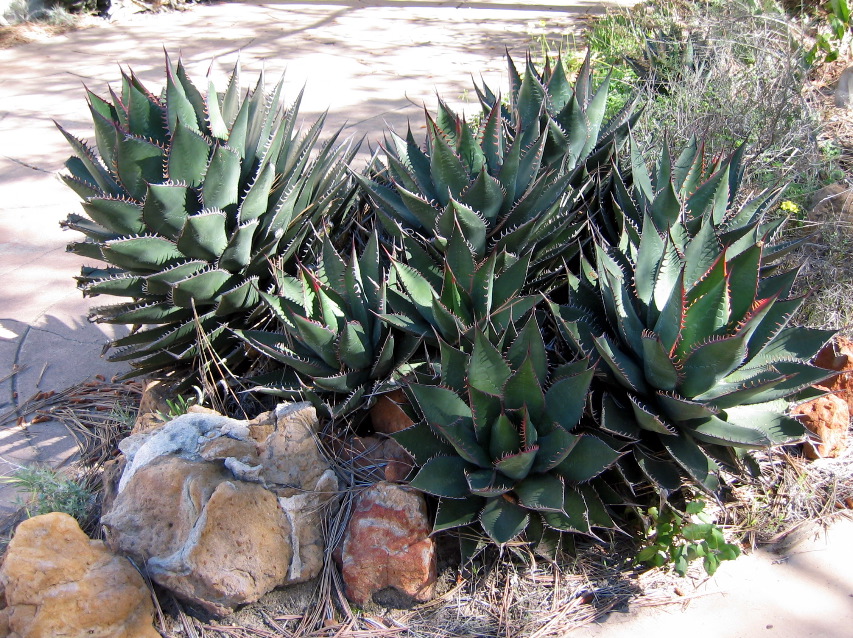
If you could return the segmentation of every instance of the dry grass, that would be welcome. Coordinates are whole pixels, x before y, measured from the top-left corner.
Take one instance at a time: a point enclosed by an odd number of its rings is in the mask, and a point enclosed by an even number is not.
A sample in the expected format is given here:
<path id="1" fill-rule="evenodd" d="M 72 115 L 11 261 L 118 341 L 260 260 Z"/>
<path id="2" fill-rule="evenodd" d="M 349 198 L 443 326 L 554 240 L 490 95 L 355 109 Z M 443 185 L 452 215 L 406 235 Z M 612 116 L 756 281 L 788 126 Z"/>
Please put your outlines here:
<path id="1" fill-rule="evenodd" d="M 839 458 L 810 461 L 799 455 L 783 451 L 760 454 L 762 477 L 752 484 L 735 486 L 731 500 L 726 507 L 726 517 L 737 535 L 748 545 L 774 545 L 778 551 L 784 551 L 815 530 L 816 526 L 826 527 L 839 517 L 850 517 L 853 506 L 853 448 Z"/>

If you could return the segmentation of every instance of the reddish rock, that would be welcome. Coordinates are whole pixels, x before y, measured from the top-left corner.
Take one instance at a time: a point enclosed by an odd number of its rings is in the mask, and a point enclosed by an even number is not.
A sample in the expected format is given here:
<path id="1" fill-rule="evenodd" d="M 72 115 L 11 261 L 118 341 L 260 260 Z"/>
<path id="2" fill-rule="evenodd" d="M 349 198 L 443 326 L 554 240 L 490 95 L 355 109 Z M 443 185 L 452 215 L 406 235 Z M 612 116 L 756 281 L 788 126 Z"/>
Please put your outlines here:
<path id="1" fill-rule="evenodd" d="M 403 482 L 408 476 L 415 466 L 415 462 L 409 453 L 396 441 L 392 439 L 387 439 L 384 443 L 382 447 L 381 459 L 385 465 L 384 470 L 385 480 L 391 482 Z"/>
<path id="2" fill-rule="evenodd" d="M 844 337 L 836 337 L 833 341 L 823 347 L 814 360 L 814 365 L 831 370 L 842 372 L 823 381 L 819 385 L 828 389 L 846 401 L 851 414 L 853 414 L 853 341 Z"/>
<path id="3" fill-rule="evenodd" d="M 834 395 L 828 394 L 803 404 L 797 407 L 797 416 L 800 421 L 807 429 L 818 437 L 819 442 L 806 442 L 804 451 L 807 458 L 832 458 L 838 456 L 846 449 L 850 419 L 850 414 L 846 401 Z"/>
<path id="4" fill-rule="evenodd" d="M 393 439 L 384 439 L 374 436 L 354 436 L 345 440 L 333 439 L 330 444 L 337 458 L 352 465 L 363 473 L 368 480 L 378 481 L 401 482 L 405 480 L 415 465 L 413 460 L 409 453 Z"/>
<path id="5" fill-rule="evenodd" d="M 370 411 L 371 422 L 375 431 L 384 434 L 392 434 L 412 426 L 413 422 L 399 406 L 408 402 L 405 394 L 401 389 L 397 389 L 381 395 Z"/>
<path id="6" fill-rule="evenodd" d="M 424 602 L 433 598 L 437 573 L 435 546 L 429 535 L 431 530 L 423 496 L 415 490 L 381 481 L 361 493 L 348 525 L 341 550 L 342 573 L 347 597 L 357 605 L 364 605 L 373 600 L 387 606 L 405 607 L 417 602 Z"/>

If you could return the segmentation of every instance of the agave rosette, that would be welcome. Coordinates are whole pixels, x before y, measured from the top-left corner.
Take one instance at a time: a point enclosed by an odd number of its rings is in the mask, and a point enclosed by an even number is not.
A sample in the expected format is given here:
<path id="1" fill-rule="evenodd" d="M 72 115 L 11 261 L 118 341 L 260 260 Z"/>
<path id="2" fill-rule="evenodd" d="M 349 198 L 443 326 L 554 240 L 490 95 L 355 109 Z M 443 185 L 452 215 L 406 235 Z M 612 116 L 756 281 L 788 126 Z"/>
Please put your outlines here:
<path id="1" fill-rule="evenodd" d="M 417 146 L 410 129 L 404 139 L 391 132 L 385 151 L 385 163 L 374 162 L 368 176 L 359 179 L 375 205 L 379 221 L 389 235 L 400 242 L 406 236 L 416 237 L 439 263 L 443 258 L 451 236 L 459 231 L 470 246 L 478 263 L 489 255 L 505 251 L 515 255 L 530 254 L 528 290 L 547 291 L 563 264 L 577 253 L 584 219 L 581 213 L 583 198 L 594 182 L 587 177 L 586 161 L 594 157 L 596 167 L 608 167 L 611 155 L 626 135 L 629 117 L 627 112 L 609 126 L 601 126 L 608 88 L 606 80 L 593 94 L 589 64 L 584 65 L 575 88 L 568 82 L 560 61 L 539 76 L 528 58 L 523 78 L 519 77 L 510 58 L 513 82 L 510 106 L 507 110 L 487 87 L 478 90 L 486 110 L 479 128 L 454 113 L 441 100 L 436 118 L 427 117 L 426 149 Z"/>
<path id="2" fill-rule="evenodd" d="M 380 318 L 386 311 L 386 273 L 380 262 L 378 238 L 374 232 L 359 256 L 354 251 L 347 262 L 334 248 L 327 238 L 323 244 L 317 269 L 301 268 L 297 278 L 277 270 L 276 293 L 261 293 L 262 299 L 279 320 L 281 331 L 239 330 L 236 334 L 250 345 L 284 367 L 284 371 L 252 379 L 252 383 L 261 391 L 287 397 L 302 396 L 310 399 L 327 413 L 339 416 L 367 407 L 375 394 L 387 390 L 411 371 L 408 363 L 421 341 L 419 337 L 410 333 L 396 331 Z"/>
<path id="3" fill-rule="evenodd" d="M 541 537 L 545 529 L 592 534 L 592 528 L 615 526 L 596 488 L 590 482 L 616 461 L 621 454 L 596 435 L 573 433 L 583 414 L 593 370 L 582 360 L 550 369 L 542 336 L 535 317 L 531 316 L 512 341 L 504 340 L 503 348 L 493 345 L 483 333 L 477 330 L 470 355 L 442 343 L 440 376 L 435 383 L 411 383 L 406 389 L 420 422 L 394 435 L 421 466 L 410 485 L 439 498 L 435 531 L 478 523 L 493 541 L 502 545 L 528 530 L 528 537 Z"/>
<path id="4" fill-rule="evenodd" d="M 587 262 L 578 277 L 570 277 L 570 304 L 551 307 L 558 326 L 573 349 L 598 361 L 598 368 L 606 373 L 605 389 L 600 396 L 599 424 L 605 431 L 637 441 L 632 456 L 643 475 L 666 494 L 681 487 L 682 474 L 710 493 L 718 490 L 720 467 L 738 468 L 748 458 L 745 451 L 797 441 L 805 434 L 802 425 L 786 413 L 792 404 L 814 393 L 810 386 L 826 377 L 827 372 L 808 363 L 833 332 L 790 325 L 803 299 L 789 297 L 797 271 L 777 272 L 774 261 L 791 247 L 771 244 L 778 223 L 761 223 L 757 217 L 774 200 L 768 193 L 739 207 L 732 205 L 732 169 L 742 151 L 718 165 L 694 188 L 683 183 L 702 161 L 680 162 L 670 171 L 667 151 L 657 168 L 656 190 L 638 162 L 634 166 L 634 180 L 645 181 L 656 196 L 626 200 L 634 213 L 643 215 L 638 227 L 625 215 L 618 244 L 596 246 L 595 269 Z M 637 477 L 629 467 L 625 476 Z"/>
<path id="5" fill-rule="evenodd" d="M 268 259 L 291 260 L 316 242 L 315 228 L 343 227 L 355 189 L 345 167 L 356 149 L 333 145 L 337 134 L 310 159 L 321 131 L 322 117 L 303 136 L 295 129 L 299 100 L 287 110 L 281 104 L 281 82 L 268 95 L 262 76 L 254 90 L 244 95 L 239 85 L 239 69 L 234 70 L 225 93 L 219 95 L 211 84 L 205 96 L 190 81 L 182 64 L 173 65 L 167 58 L 166 88 L 158 98 L 132 74 L 123 73 L 120 94 L 111 92 L 109 100 L 87 93 L 95 129 L 95 149 L 61 129 L 77 155 L 68 160 L 63 180 L 81 196 L 86 217 L 72 213 L 62 225 L 82 232 L 87 238 L 68 245 L 68 251 L 106 263 L 100 267 L 84 267 L 77 282 L 85 295 L 109 295 L 126 298 L 126 302 L 92 309 L 92 321 L 134 326 L 131 335 L 114 341 L 111 360 L 129 360 L 137 373 L 165 372 L 195 366 L 203 341 L 228 365 L 234 366 L 244 359 L 244 349 L 227 328 L 250 326 L 259 320 L 259 292 L 273 281 Z"/>

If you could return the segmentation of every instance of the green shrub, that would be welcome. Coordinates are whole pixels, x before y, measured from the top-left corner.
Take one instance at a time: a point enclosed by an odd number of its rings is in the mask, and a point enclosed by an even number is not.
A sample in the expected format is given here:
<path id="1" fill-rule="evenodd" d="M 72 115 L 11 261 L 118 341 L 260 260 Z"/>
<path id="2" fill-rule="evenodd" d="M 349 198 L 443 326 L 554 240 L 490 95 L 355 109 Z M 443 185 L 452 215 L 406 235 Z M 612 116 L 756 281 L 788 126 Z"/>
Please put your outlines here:
<path id="1" fill-rule="evenodd" d="M 0 480 L 15 488 L 29 493 L 29 499 L 23 503 L 28 517 L 36 516 L 53 512 L 63 512 L 73 517 L 84 527 L 88 522 L 90 511 L 95 499 L 91 491 L 76 481 L 61 475 L 56 471 L 47 467 L 25 466 L 14 471 L 11 475 Z"/>
<path id="2" fill-rule="evenodd" d="M 684 517 L 671 506 L 665 505 L 662 512 L 655 507 L 649 508 L 647 512 L 650 522 L 645 531 L 648 544 L 637 554 L 636 561 L 655 567 L 662 567 L 670 563 L 678 576 L 685 577 L 690 562 L 701 558 L 704 570 L 709 576 L 713 576 L 721 561 L 736 559 L 742 552 L 737 544 L 727 543 L 720 527 L 714 523 L 704 510 L 706 504 L 700 500 L 686 503 Z M 690 517 L 690 522 L 685 523 L 685 515 Z"/>

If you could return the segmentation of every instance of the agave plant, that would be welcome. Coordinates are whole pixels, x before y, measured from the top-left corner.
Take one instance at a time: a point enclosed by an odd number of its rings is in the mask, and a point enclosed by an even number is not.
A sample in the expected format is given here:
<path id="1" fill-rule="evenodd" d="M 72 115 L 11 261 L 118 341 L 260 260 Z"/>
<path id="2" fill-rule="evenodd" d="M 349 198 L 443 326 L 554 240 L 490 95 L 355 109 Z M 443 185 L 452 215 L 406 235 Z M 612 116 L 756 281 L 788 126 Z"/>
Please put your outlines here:
<path id="1" fill-rule="evenodd" d="M 392 133 L 386 148 L 386 165 L 372 166 L 373 178 L 359 177 L 373 201 L 383 228 L 398 241 L 408 235 L 416 236 L 440 263 L 453 233 L 460 232 L 470 246 L 478 263 L 488 255 L 506 251 L 516 256 L 531 253 L 527 289 L 545 291 L 564 262 L 576 254 L 584 219 L 579 213 L 583 196 L 593 182 L 585 178 L 587 161 L 606 167 L 617 145 L 625 137 L 630 118 L 625 113 L 609 127 L 601 128 L 607 92 L 607 80 L 592 94 L 589 63 L 585 64 L 574 90 L 566 79 L 561 62 L 538 76 L 529 58 L 522 80 L 509 60 L 514 85 L 508 111 L 487 87 L 478 90 L 487 108 L 479 131 L 440 101 L 436 119 L 427 117 L 427 148 L 422 151 L 409 130 L 405 139 Z"/>
<path id="2" fill-rule="evenodd" d="M 194 366 L 204 344 L 227 365 L 234 366 L 244 357 L 244 348 L 227 328 L 252 326 L 259 318 L 259 292 L 273 282 L 268 260 L 274 257 L 285 264 L 311 248 L 324 228 L 344 228 L 354 189 L 345 165 L 356 149 L 333 145 L 337 134 L 310 159 L 322 127 L 322 117 L 301 138 L 295 130 L 299 99 L 288 110 L 281 107 L 281 82 L 268 95 L 262 76 L 254 90 L 243 95 L 236 67 L 224 94 L 219 95 L 211 84 L 205 96 L 191 83 L 180 60 L 176 66 L 167 59 L 166 86 L 160 98 L 149 92 L 133 74 L 122 74 L 121 94 L 110 93 L 110 101 L 88 92 L 96 139 L 96 150 L 59 127 L 77 154 L 67 161 L 64 181 L 81 196 L 86 216 L 71 214 L 62 225 L 82 232 L 87 238 L 68 245 L 68 251 L 106 263 L 100 267 L 84 267 L 77 281 L 85 296 L 110 295 L 127 298 L 126 302 L 92 309 L 91 321 L 134 326 L 130 335 L 113 341 L 113 361 L 129 360 L 137 373 L 164 372 Z"/>
<path id="3" fill-rule="evenodd" d="M 711 73 L 710 44 L 693 31 L 684 35 L 678 27 L 673 27 L 668 30 L 656 30 L 652 37 L 647 37 L 641 58 L 625 57 L 626 61 L 640 80 L 655 91 L 667 96 L 672 86 L 678 82 L 684 82 L 686 78 L 698 77 L 703 78 Z"/>
<path id="4" fill-rule="evenodd" d="M 622 146 L 630 129 L 639 119 L 640 111 L 635 108 L 636 100 L 628 100 L 621 110 L 609 120 L 605 121 L 610 82 L 610 74 L 595 88 L 589 50 L 573 84 L 569 82 L 561 59 L 552 60 L 547 57 L 542 71 L 538 71 L 528 54 L 523 75 L 519 72 L 511 57 L 507 54 L 508 74 L 510 80 L 509 105 L 501 107 L 501 114 L 513 139 L 520 137 L 524 148 L 530 147 L 540 136 L 540 132 L 547 129 L 547 138 L 543 152 L 544 165 L 573 173 L 571 183 L 577 186 L 584 177 L 606 167 L 614 153 Z M 493 91 L 485 84 L 475 89 L 485 111 L 489 112 L 501 103 L 500 94 Z"/>
<path id="5" fill-rule="evenodd" d="M 438 268 L 416 242 L 406 239 L 403 245 L 409 247 L 405 254 L 392 258 L 388 290 L 388 312 L 380 315 L 381 319 L 398 330 L 416 336 L 433 347 L 442 342 L 470 353 L 476 331 L 482 331 L 494 342 L 515 337 L 520 320 L 541 301 L 541 297 L 522 294 L 527 277 L 531 255 L 524 255 L 518 258 L 507 252 L 493 253 L 479 264 L 460 232 L 450 235 L 447 258 L 442 268 Z"/>
<path id="6" fill-rule="evenodd" d="M 788 325 L 803 299 L 789 298 L 796 271 L 774 274 L 774 259 L 790 247 L 771 245 L 777 223 L 762 224 L 757 217 L 773 198 L 766 194 L 739 207 L 732 205 L 732 166 L 739 160 L 740 152 L 720 163 L 702 184 L 690 184 L 702 161 L 680 161 L 670 172 L 667 150 L 657 168 L 657 190 L 638 186 L 639 202 L 623 197 L 631 214 L 624 217 L 619 243 L 597 245 L 595 270 L 588 264 L 570 281 L 571 301 L 568 306 L 551 305 L 558 326 L 575 351 L 594 359 L 607 376 L 598 417 L 603 430 L 637 441 L 632 455 L 643 474 L 665 494 L 680 487 L 682 472 L 708 492 L 717 491 L 721 464 L 731 469 L 740 466 L 746 450 L 793 442 L 803 436 L 803 427 L 786 413 L 789 406 L 809 393 L 810 386 L 826 376 L 826 372 L 807 363 L 833 333 Z M 649 176 L 635 163 L 634 178 L 642 184 Z M 642 214 L 640 225 L 635 226 L 630 217 Z M 642 196 L 655 190 L 655 197 Z"/>
<path id="7" fill-rule="evenodd" d="M 386 311 L 386 276 L 380 262 L 378 237 L 374 232 L 359 257 L 353 254 L 347 263 L 337 252 L 328 238 L 323 242 L 320 264 L 315 271 L 302 267 L 298 278 L 277 270 L 276 294 L 261 293 L 262 299 L 279 320 L 282 331 L 236 330 L 237 335 L 253 347 L 285 367 L 283 372 L 252 380 L 261 391 L 288 397 L 299 395 L 309 398 L 326 413 L 340 417 L 365 406 L 363 399 L 389 389 L 411 370 L 407 364 L 422 339 L 410 333 L 398 332 L 380 318 Z"/>
<path id="8" fill-rule="evenodd" d="M 550 369 L 545 346 L 536 318 L 531 316 L 516 338 L 502 348 L 495 347 L 483 332 L 477 331 L 470 356 L 443 343 L 439 384 L 411 383 L 406 390 L 421 419 L 416 425 L 393 435 L 422 466 L 410 485 L 440 498 L 435 523 L 435 531 L 477 523 L 495 543 L 504 544 L 529 529 L 531 535 L 541 534 L 544 529 L 591 533 L 591 526 L 610 527 L 614 526 L 596 489 L 588 483 L 615 462 L 621 453 L 593 434 L 572 434 L 582 417 L 593 372 L 586 359 Z"/>

